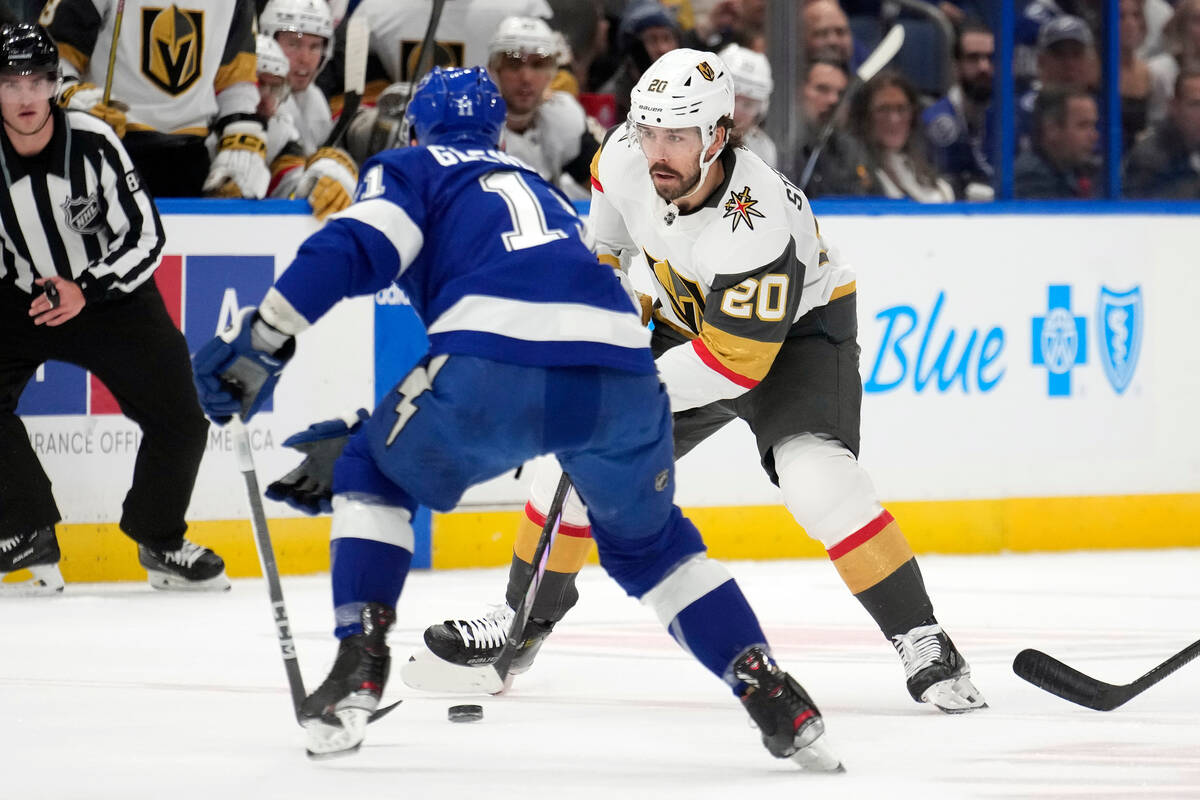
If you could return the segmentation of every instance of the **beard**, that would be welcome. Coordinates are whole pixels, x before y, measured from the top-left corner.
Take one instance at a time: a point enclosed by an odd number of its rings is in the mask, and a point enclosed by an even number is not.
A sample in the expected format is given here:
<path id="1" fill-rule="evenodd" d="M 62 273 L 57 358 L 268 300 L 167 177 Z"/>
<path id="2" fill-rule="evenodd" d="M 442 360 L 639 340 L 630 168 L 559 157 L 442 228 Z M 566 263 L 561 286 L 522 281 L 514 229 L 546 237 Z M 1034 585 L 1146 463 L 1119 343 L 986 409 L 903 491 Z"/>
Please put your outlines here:
<path id="1" fill-rule="evenodd" d="M 991 77 L 987 78 L 977 78 L 969 82 L 965 81 L 962 84 L 962 88 L 965 95 L 973 102 L 978 105 L 986 105 L 991 99 L 993 92 L 993 83 Z"/>
<path id="2" fill-rule="evenodd" d="M 699 166 L 691 175 L 686 175 L 664 166 L 657 166 L 650 169 L 652 182 L 658 195 L 665 201 L 672 202 L 687 194 L 695 187 L 699 180 Z M 665 189 L 653 180 L 653 172 L 662 172 L 667 173 L 675 177 L 677 181 L 675 188 L 669 188 Z"/>

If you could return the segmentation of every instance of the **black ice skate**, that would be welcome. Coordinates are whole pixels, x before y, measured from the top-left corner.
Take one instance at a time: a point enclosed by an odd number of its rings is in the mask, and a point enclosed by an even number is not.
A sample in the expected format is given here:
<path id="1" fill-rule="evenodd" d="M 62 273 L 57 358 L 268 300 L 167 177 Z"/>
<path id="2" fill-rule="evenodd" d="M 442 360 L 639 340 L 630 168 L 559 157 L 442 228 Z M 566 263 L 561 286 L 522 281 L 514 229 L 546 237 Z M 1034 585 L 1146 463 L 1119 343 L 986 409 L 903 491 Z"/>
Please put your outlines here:
<path id="1" fill-rule="evenodd" d="M 59 569 L 60 551 L 53 526 L 46 526 L 25 534 L 6 537 L 0 535 L 0 581 L 8 574 L 27 569 L 33 577 L 23 581 L 0 583 L 0 596 L 29 596 L 48 595 L 63 592 L 64 582 Z"/>
<path id="2" fill-rule="evenodd" d="M 230 583 L 225 574 L 225 565 L 222 559 L 211 550 L 184 539 L 180 548 L 176 550 L 161 550 L 139 543 L 138 552 L 139 562 L 147 571 L 148 581 L 153 588 L 163 590 L 204 591 L 224 591 L 230 589 Z"/>
<path id="3" fill-rule="evenodd" d="M 957 714 L 988 706 L 970 678 L 970 667 L 935 619 L 931 618 L 906 633 L 891 638 L 904 667 L 908 690 L 915 701 L 931 704 L 948 714 Z"/>
<path id="4" fill-rule="evenodd" d="M 395 620 L 394 609 L 378 603 L 366 603 L 361 613 L 363 632 L 347 637 L 340 642 L 337 656 L 329 675 L 317 690 L 307 697 L 301 707 L 302 724 L 308 731 L 308 754 L 310 758 L 323 758 L 353 753 L 360 747 L 365 735 L 365 727 L 379 706 L 390 670 L 390 650 L 386 642 L 387 633 Z"/>
<path id="5" fill-rule="evenodd" d="M 503 650 L 515 612 L 506 603 L 494 607 L 482 617 L 470 620 L 448 620 L 425 629 L 424 639 L 427 649 L 413 654 L 401 670 L 402 680 L 412 688 L 426 691 L 453 692 L 496 691 L 508 687 L 507 679 L 502 687 L 488 686 L 482 675 L 476 681 L 469 675 L 464 675 L 461 668 L 482 668 L 494 665 Z M 546 620 L 530 618 L 526 624 L 522 641 L 509 667 L 508 677 L 525 672 L 530 668 L 545 639 L 553 631 L 554 623 Z"/>
<path id="6" fill-rule="evenodd" d="M 844 772 L 839 760 L 828 747 L 824 735 L 824 722 L 817 707 L 797 681 L 779 668 L 761 648 L 755 647 L 747 651 L 733 664 L 733 676 L 747 686 L 741 697 L 744 706 L 761 733 L 764 746 L 775 758 L 791 758 L 807 771 Z"/>

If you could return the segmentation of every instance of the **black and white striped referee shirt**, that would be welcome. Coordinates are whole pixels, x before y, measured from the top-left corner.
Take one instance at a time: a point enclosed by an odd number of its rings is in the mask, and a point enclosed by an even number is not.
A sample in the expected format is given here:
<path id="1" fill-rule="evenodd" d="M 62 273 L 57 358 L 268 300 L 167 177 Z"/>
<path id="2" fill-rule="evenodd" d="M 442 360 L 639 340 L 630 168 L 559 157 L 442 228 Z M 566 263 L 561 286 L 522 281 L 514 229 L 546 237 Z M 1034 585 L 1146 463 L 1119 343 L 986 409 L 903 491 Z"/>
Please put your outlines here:
<path id="1" fill-rule="evenodd" d="M 0 129 L 0 172 L 6 188 L 0 195 L 0 286 L 9 285 L 33 295 L 35 278 L 57 275 L 77 283 L 90 303 L 112 294 L 130 292 L 152 276 L 165 240 L 160 218 L 118 137 L 106 123 L 86 113 L 53 108 L 55 131 L 41 154 L 22 157 L 13 149 L 6 132 Z"/>

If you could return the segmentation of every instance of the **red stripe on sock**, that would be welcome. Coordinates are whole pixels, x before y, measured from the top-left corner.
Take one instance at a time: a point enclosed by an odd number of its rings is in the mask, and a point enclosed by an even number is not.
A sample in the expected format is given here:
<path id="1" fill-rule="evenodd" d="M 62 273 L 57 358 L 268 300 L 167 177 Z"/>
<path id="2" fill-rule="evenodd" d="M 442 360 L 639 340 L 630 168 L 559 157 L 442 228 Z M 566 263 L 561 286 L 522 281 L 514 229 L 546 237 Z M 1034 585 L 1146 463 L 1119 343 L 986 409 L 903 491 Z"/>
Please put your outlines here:
<path id="1" fill-rule="evenodd" d="M 885 509 L 882 513 L 862 528 L 849 536 L 828 551 L 829 558 L 834 561 L 867 542 L 894 521 L 892 515 Z"/>
<path id="2" fill-rule="evenodd" d="M 558 529 L 558 534 L 580 538 L 591 538 L 590 525 L 577 526 L 560 521 Z M 539 526 L 544 526 L 547 518 L 542 514 L 533 506 L 531 502 L 527 502 L 525 509 L 526 517 Z"/>

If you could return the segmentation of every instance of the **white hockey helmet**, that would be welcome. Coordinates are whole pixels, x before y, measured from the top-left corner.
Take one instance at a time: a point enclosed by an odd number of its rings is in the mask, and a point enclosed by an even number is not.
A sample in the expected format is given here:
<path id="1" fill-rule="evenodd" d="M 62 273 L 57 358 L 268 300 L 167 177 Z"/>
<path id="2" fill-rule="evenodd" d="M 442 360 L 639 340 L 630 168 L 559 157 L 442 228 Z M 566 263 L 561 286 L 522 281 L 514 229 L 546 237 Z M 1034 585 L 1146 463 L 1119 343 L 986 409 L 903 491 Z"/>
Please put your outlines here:
<path id="1" fill-rule="evenodd" d="M 529 54 L 552 57 L 556 62 L 560 51 L 558 37 L 545 21 L 536 17 L 509 16 L 502 20 L 488 46 L 489 61 L 496 56 L 506 54 L 522 55 Z"/>
<path id="2" fill-rule="evenodd" d="M 770 96 L 773 90 L 773 82 L 771 66 L 765 55 L 732 42 L 718 53 L 728 67 L 732 75 L 736 94 L 762 103 L 761 114 L 765 115 L 768 109 Z"/>
<path id="3" fill-rule="evenodd" d="M 290 63 L 279 44 L 270 36 L 260 33 L 256 37 L 257 72 L 267 74 L 286 79 L 290 69 Z"/>
<path id="4" fill-rule="evenodd" d="M 699 187 L 703 182 L 708 169 L 720 154 L 720 150 L 706 162 L 704 157 L 714 140 L 719 119 L 733 116 L 735 91 L 732 76 L 724 61 L 714 53 L 689 49 L 676 49 L 663 55 L 644 72 L 631 93 L 627 122 L 632 133 L 636 135 L 638 125 L 668 128 L 699 127 L 701 139 Z"/>
<path id="5" fill-rule="evenodd" d="M 269 0 L 259 17 L 259 27 L 262 34 L 274 39 L 277 33 L 286 31 L 316 35 L 325 38 L 325 44 L 322 59 L 317 71 L 321 71 L 331 58 L 333 50 L 333 17 L 326 0 Z"/>

